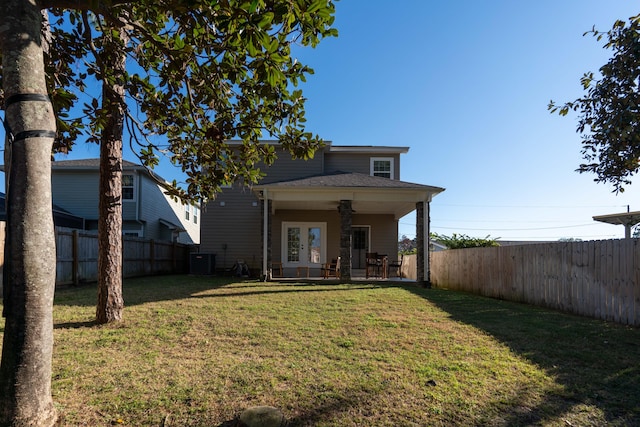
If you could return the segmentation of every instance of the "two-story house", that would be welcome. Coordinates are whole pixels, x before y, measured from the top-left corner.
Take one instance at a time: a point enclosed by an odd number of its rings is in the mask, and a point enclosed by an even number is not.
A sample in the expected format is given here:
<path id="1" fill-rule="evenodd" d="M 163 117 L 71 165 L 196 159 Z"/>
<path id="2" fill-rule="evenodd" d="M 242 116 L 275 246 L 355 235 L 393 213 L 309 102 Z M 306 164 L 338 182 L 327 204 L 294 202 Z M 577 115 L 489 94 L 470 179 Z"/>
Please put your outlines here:
<path id="1" fill-rule="evenodd" d="M 340 257 L 341 262 L 340 275 L 341 279 L 350 279 L 352 270 L 365 269 L 365 254 L 373 252 L 386 255 L 394 262 L 398 252 L 398 220 L 416 209 L 418 242 L 423 242 L 418 252 L 418 281 L 428 281 L 428 256 L 429 202 L 444 188 L 400 181 L 400 155 L 408 152 L 409 147 L 373 146 L 338 146 L 328 143 L 309 160 L 295 160 L 275 143 L 278 152 L 278 158 L 273 165 L 262 169 L 266 175 L 260 183 L 249 187 L 237 182 L 223 190 L 215 200 L 209 201 L 203 211 L 200 248 L 202 253 L 215 253 L 217 266 L 229 267 L 239 259 L 268 277 L 273 264 L 283 267 L 285 277 L 300 274 L 300 267 L 317 275 L 325 262 Z"/>
<path id="2" fill-rule="evenodd" d="M 122 182 L 122 200 L 123 234 L 151 239 L 191 244 L 200 243 L 200 206 L 180 203 L 166 195 L 158 182 L 163 180 L 144 167 L 128 161 L 123 161 Z M 76 216 L 84 218 L 84 229 L 89 230 L 97 230 L 98 223 L 99 183 L 99 159 L 52 161 L 52 197 L 56 205 Z"/>

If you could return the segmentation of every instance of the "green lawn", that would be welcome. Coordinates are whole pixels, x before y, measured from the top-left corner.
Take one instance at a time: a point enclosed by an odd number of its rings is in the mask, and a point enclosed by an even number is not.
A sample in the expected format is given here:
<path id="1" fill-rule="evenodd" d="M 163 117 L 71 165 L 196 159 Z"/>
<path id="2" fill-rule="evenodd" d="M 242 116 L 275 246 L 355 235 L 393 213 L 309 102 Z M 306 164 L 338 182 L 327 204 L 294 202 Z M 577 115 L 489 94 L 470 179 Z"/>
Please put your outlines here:
<path id="1" fill-rule="evenodd" d="M 246 407 L 268 404 L 282 409 L 290 426 L 564 426 L 640 426 L 640 330 L 541 309 L 449 291 L 371 284 L 332 285 L 324 284 L 232 282 L 217 278 L 170 276 L 125 281 L 125 321 L 118 326 L 94 326 L 96 286 L 58 290 L 55 303 L 55 342 L 53 392 L 64 426 L 226 426 Z"/>

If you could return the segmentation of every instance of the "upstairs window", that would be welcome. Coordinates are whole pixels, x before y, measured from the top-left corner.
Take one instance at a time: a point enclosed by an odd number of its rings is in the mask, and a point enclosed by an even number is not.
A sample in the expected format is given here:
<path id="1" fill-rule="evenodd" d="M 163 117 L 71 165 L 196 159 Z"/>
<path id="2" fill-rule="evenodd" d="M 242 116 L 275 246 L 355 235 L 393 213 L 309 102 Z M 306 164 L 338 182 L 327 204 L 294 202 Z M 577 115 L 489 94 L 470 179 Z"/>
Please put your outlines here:
<path id="1" fill-rule="evenodd" d="M 185 209 L 185 220 L 188 221 L 192 219 L 193 223 L 196 224 L 198 223 L 198 207 L 193 205 L 187 204 L 184 205 Z"/>
<path id="2" fill-rule="evenodd" d="M 371 176 L 383 177 L 393 179 L 394 173 L 394 169 L 393 158 L 371 158 Z"/>
<path id="3" fill-rule="evenodd" d="M 122 196 L 123 200 L 134 200 L 134 179 L 133 175 L 129 174 L 122 174 Z"/>

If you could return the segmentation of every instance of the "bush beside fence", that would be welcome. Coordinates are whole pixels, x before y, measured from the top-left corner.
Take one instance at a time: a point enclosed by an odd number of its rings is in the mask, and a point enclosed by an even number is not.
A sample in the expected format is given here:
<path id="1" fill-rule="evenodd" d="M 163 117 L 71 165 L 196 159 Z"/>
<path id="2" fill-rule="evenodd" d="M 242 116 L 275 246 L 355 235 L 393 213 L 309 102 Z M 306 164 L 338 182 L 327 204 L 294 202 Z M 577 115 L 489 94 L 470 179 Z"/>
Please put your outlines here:
<path id="1" fill-rule="evenodd" d="M 558 242 L 513 246 L 449 250 L 431 253 L 431 282 L 436 287 L 464 291 L 486 296 L 552 308 L 572 313 L 631 325 L 640 326 L 640 241 L 636 239 L 575 242 Z"/>

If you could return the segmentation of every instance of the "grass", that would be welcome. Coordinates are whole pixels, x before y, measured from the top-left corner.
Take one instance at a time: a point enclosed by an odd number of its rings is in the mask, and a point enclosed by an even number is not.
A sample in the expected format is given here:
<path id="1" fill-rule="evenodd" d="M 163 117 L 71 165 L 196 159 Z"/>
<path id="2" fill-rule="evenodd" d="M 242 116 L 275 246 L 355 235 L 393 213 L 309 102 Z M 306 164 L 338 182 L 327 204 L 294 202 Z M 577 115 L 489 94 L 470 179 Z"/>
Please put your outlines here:
<path id="1" fill-rule="evenodd" d="M 54 310 L 55 336 L 53 394 L 61 415 L 61 426 L 227 426 L 246 407 L 269 404 L 283 410 L 289 426 L 602 426 L 640 426 L 640 330 L 521 305 L 448 291 L 369 284 L 330 285 L 326 284 L 231 282 L 218 278 L 168 276 L 125 281 L 125 321 L 119 325 L 94 326 L 95 286 L 57 290 Z"/>

